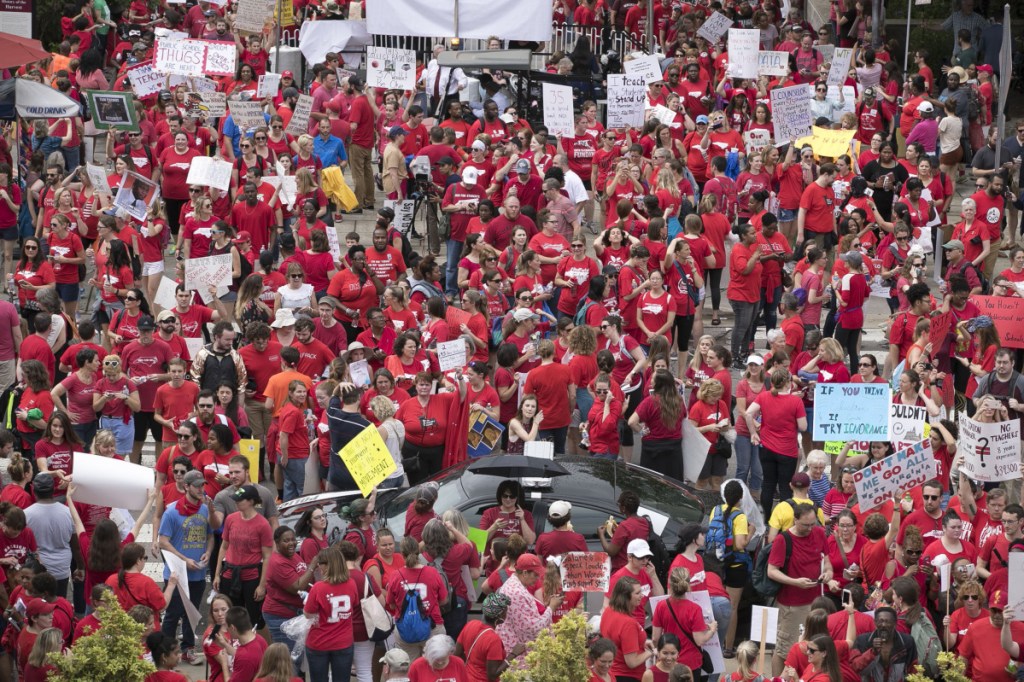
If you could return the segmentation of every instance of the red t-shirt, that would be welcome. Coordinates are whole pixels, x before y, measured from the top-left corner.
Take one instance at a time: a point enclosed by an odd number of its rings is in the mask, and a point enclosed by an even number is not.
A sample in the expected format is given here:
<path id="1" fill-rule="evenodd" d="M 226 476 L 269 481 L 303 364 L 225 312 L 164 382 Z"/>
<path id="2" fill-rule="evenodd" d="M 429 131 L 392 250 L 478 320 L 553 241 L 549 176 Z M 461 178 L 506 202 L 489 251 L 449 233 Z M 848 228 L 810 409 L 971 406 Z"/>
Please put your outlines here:
<path id="1" fill-rule="evenodd" d="M 640 680 L 647 667 L 641 665 L 635 668 L 629 668 L 625 662 L 625 655 L 638 653 L 644 650 L 646 639 L 646 634 L 644 630 L 631 615 L 624 614 L 607 607 L 601 614 L 600 629 L 601 636 L 612 640 L 615 645 L 615 658 L 609 673 L 615 678 L 625 677 Z"/>
<path id="2" fill-rule="evenodd" d="M 264 516 L 258 513 L 248 520 L 243 518 L 240 511 L 228 515 L 224 523 L 223 541 L 229 544 L 224 560 L 236 566 L 261 564 L 263 560 L 262 547 L 273 548 L 273 539 L 270 524 Z M 242 571 L 242 580 L 254 580 L 259 578 L 260 568 L 249 568 Z M 222 572 L 225 578 L 232 578 L 233 572 L 230 568 Z"/>
<path id="3" fill-rule="evenodd" d="M 287 454 L 289 458 L 305 461 L 309 455 L 309 433 L 306 423 L 305 411 L 297 407 L 290 401 L 283 406 L 278 415 L 279 433 L 288 434 L 288 450 Z"/>
<path id="4" fill-rule="evenodd" d="M 490 682 L 490 678 L 487 674 L 487 664 L 492 661 L 499 662 L 504 660 L 506 655 L 504 646 L 500 637 L 492 627 L 480 621 L 473 620 L 468 622 L 459 635 L 458 642 L 465 653 L 466 663 L 466 674 L 469 682 Z"/>
<path id="5" fill-rule="evenodd" d="M 786 531 L 790 535 L 792 551 L 788 564 L 785 562 L 786 544 L 783 538 L 777 537 L 773 543 L 769 557 L 769 563 L 783 570 L 789 576 L 795 578 L 810 578 L 815 580 L 821 575 L 821 558 L 826 552 L 826 536 L 823 528 L 816 525 L 806 537 L 799 537 Z M 779 593 L 778 603 L 789 606 L 800 606 L 809 604 L 822 593 L 819 586 L 807 589 L 784 584 Z"/>
<path id="6" fill-rule="evenodd" d="M 48 238 L 49 250 L 51 255 L 69 258 L 76 258 L 79 253 L 84 251 L 81 240 L 78 235 L 72 232 L 68 232 L 66 237 L 62 238 L 55 231 L 51 231 Z M 59 284 L 74 284 L 79 283 L 78 266 L 74 264 L 54 262 L 53 267 L 55 281 Z"/>
<path id="7" fill-rule="evenodd" d="M 190 381 L 185 381 L 180 387 L 175 388 L 169 383 L 163 384 L 158 387 L 154 396 L 153 407 L 154 412 L 159 411 L 163 419 L 182 421 L 187 420 L 193 411 L 199 392 L 199 386 Z M 176 438 L 175 432 L 165 426 L 162 430 L 162 440 L 166 442 L 173 442 Z"/>
<path id="8" fill-rule="evenodd" d="M 820 233 L 826 233 L 834 231 L 834 221 L 835 195 L 831 186 L 822 187 L 816 182 L 807 186 L 802 193 L 799 207 L 806 210 L 805 223 L 805 232 Z"/>
<path id="9" fill-rule="evenodd" d="M 569 406 L 569 398 L 567 389 L 571 382 L 571 373 L 568 366 L 552 362 L 530 371 L 523 390 L 523 395 L 534 394 L 538 397 L 538 409 L 544 412 L 543 428 L 560 428 L 569 425 L 571 416 Z"/>
<path id="10" fill-rule="evenodd" d="M 742 243 L 738 243 L 732 247 L 729 258 L 729 282 L 727 288 L 727 297 L 732 300 L 754 303 L 760 301 L 760 293 L 763 265 L 759 260 L 749 273 L 743 273 L 755 251 L 759 247 L 755 244 L 748 246 Z"/>
<path id="11" fill-rule="evenodd" d="M 187 177 L 194 159 L 200 155 L 197 150 L 190 148 L 183 154 L 178 154 L 172 146 L 162 152 L 158 158 L 158 164 L 161 169 L 161 196 L 165 199 L 171 199 L 181 201 L 189 200 Z"/>
<path id="12" fill-rule="evenodd" d="M 254 679 L 259 669 L 268 644 L 264 638 L 258 635 L 249 642 L 238 646 L 231 667 L 231 681 L 236 682 L 249 682 Z"/>
<path id="13" fill-rule="evenodd" d="M 443 444 L 447 434 L 448 417 L 452 400 L 458 400 L 458 393 L 445 393 L 437 395 L 430 396 L 426 407 L 423 407 L 418 399 L 409 400 L 402 404 L 395 416 L 406 427 L 406 441 L 421 447 L 435 447 Z"/>
<path id="14" fill-rule="evenodd" d="M 307 647 L 317 651 L 328 651 L 350 647 L 354 642 L 353 624 L 352 620 L 356 609 L 360 608 L 360 600 L 362 596 L 359 592 L 355 580 L 350 579 L 343 582 L 334 584 L 322 580 L 311 586 L 304 610 L 308 616 L 318 616 L 318 623 L 311 628 L 307 636 Z"/>
<path id="15" fill-rule="evenodd" d="M 154 339 L 150 345 L 144 345 L 138 341 L 134 341 L 129 344 L 122 355 L 122 364 L 125 371 L 138 389 L 142 412 L 152 412 L 156 392 L 160 384 L 154 381 L 141 381 L 140 377 L 166 373 L 167 364 L 173 357 L 169 345 L 159 339 Z"/>
<path id="16" fill-rule="evenodd" d="M 762 391 L 753 401 L 761 407 L 761 428 L 759 432 L 762 447 L 781 455 L 795 458 L 799 456 L 797 419 L 806 418 L 806 412 L 801 398 L 795 395 L 776 395 L 768 391 Z"/>
<path id="17" fill-rule="evenodd" d="M 440 611 L 440 604 L 447 599 L 448 593 L 440 574 L 433 567 L 425 566 L 418 568 L 400 568 L 390 580 L 387 587 L 386 607 L 395 617 L 399 617 L 406 592 L 412 588 L 418 591 L 426 610 L 435 624 L 441 625 L 443 621 Z"/>

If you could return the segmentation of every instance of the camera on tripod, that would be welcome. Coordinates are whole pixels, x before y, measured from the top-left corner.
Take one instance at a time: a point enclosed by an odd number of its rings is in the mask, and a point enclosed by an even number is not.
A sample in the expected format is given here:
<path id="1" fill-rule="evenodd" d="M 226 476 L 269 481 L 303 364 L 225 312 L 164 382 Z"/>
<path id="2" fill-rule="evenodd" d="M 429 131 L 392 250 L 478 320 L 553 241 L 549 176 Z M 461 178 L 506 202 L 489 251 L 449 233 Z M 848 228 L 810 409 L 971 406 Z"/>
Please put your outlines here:
<path id="1" fill-rule="evenodd" d="M 409 167 L 411 172 L 413 188 L 410 194 L 411 198 L 418 201 L 439 196 L 438 190 L 432 181 L 431 164 L 430 159 L 426 156 L 421 155 L 414 158 Z"/>

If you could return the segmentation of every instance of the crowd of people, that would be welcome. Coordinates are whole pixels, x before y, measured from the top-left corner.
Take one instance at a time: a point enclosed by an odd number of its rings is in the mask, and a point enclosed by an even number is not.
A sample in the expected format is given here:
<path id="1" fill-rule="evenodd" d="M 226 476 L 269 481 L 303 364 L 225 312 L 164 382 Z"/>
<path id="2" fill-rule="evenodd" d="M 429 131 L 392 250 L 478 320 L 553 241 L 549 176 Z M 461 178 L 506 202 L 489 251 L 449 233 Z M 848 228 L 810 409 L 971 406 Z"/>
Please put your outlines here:
<path id="1" fill-rule="evenodd" d="M 105 135 L 106 169 L 86 163 L 85 116 L 18 122 L 0 144 L 0 236 L 8 300 L 0 300 L 1 455 L 7 467 L 0 502 L 0 556 L 9 623 L 0 642 L 0 679 L 46 680 L 50 655 L 102 626 L 94 609 L 116 604 L 147 629 L 145 653 L 157 669 L 146 682 L 180 682 L 177 665 L 207 663 L 210 682 L 494 680 L 520 665 L 537 635 L 585 604 L 582 593 L 562 590 L 557 557 L 599 546 L 610 556 L 610 583 L 585 654 L 595 682 L 774 678 L 815 682 L 900 681 L 919 667 L 936 678 L 942 649 L 961 656 L 973 681 L 1011 681 L 1024 636 L 1008 598 L 1010 554 L 1024 549 L 1020 481 L 981 485 L 962 472 L 957 415 L 989 423 L 1024 420 L 1023 354 L 980 306 L 980 297 L 1024 297 L 1024 248 L 1018 245 L 1023 120 L 997 149 L 995 72 L 990 24 L 965 0 L 944 25 L 956 39 L 948 65 L 918 49 L 904 74 L 898 41 L 879 41 L 864 3 L 833 2 L 829 20 L 813 28 L 795 7 L 783 18 L 776 3 L 655 3 L 653 22 L 664 55 L 662 80 L 649 83 L 643 127 L 607 128 L 594 101 L 578 101 L 571 137 L 529 122 L 512 73 L 442 67 L 443 43 L 419 59 L 414 91 L 372 88 L 333 51 L 302 75 L 283 70 L 277 92 L 261 94 L 278 31 L 239 31 L 232 4 L 132 5 L 115 21 L 105 0 L 84 0 L 69 8 L 54 55 L 12 72 L 79 99 L 95 89 L 132 92 L 138 126 Z M 622 493 L 614 526 L 573 530 L 571 504 L 554 500 L 540 534 L 520 484 L 503 480 L 478 526 L 488 537 L 481 553 L 461 512 L 437 507 L 436 473 L 466 460 L 471 425 L 482 418 L 502 433 L 492 452 L 521 454 L 546 441 L 555 454 L 623 460 L 683 482 L 683 437 L 707 440 L 705 464 L 691 485 L 722 496 L 702 524 L 686 523 L 660 572 L 640 489 Z M 827 444 L 813 440 L 816 385 L 891 382 L 893 403 L 927 408 L 938 476 L 876 508 L 861 510 L 853 475 L 894 453 L 889 442 Z M 248 129 L 195 105 L 188 79 L 140 97 L 135 76 L 152 61 L 158 29 L 237 44 L 238 74 L 205 79 L 231 101 L 261 102 L 265 124 Z M 310 507 L 292 528 L 281 524 L 277 505 L 314 493 L 358 488 L 338 452 L 368 429 L 377 431 L 395 466 L 373 494 L 345 505 L 343 537 L 327 533 L 329 508 Z M 75 499 L 76 452 L 142 463 L 145 443 L 155 443 L 154 490 L 136 517 Z M 790 53 L 787 76 L 731 79 L 725 36 L 713 44 L 697 33 L 713 9 L 761 33 L 761 49 Z M 831 158 L 811 143 L 774 139 L 771 91 L 803 83 L 817 127 L 853 131 L 849 148 Z M 562 20 L 636 33 L 646 19 L 644 2 L 557 2 Z M 778 634 L 764 670 L 740 606 L 777 592 Z M 583 39 L 570 54 L 549 54 L 551 72 L 604 78 L 602 63 Z M 403 529 L 389 528 L 375 517 L 378 491 L 415 487 Z M 230 287 L 186 287 L 190 262 L 230 255 Z M 215 157 L 233 166 L 227 190 L 187 181 L 200 157 Z M 834 47 L 854 47 L 848 78 L 837 92 L 826 84 Z M 299 19 L 337 18 L 352 9 L 315 1 L 294 4 Z M 136 540 L 151 526 L 153 559 L 174 555 L 158 583 L 144 571 L 150 553 Z M 124 205 L 114 198 L 128 179 L 160 189 Z M 313 97 L 302 133 L 287 132 L 302 94 Z M 884 347 L 868 349 L 869 311 L 884 321 Z M 713 671 L 706 650 L 714 639 L 736 672 Z M 197 635 L 182 596 L 184 586 L 208 625 Z M 486 99 L 462 102 L 472 75 Z M 703 591 L 712 605 L 707 613 L 687 595 Z"/>

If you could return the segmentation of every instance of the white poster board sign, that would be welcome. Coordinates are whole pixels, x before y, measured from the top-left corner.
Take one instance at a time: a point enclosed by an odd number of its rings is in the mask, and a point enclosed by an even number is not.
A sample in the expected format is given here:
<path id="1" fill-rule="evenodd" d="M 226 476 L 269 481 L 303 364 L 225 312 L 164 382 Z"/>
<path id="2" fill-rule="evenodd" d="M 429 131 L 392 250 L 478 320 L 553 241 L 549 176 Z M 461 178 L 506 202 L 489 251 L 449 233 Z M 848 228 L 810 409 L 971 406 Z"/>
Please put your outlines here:
<path id="1" fill-rule="evenodd" d="M 85 170 L 90 182 L 96 191 L 103 194 L 112 195 L 111 189 L 109 185 L 107 175 L 104 168 L 88 163 L 85 166 Z"/>
<path id="2" fill-rule="evenodd" d="M 244 131 L 250 130 L 264 125 L 266 121 L 261 103 L 257 101 L 240 101 L 232 100 L 229 104 L 229 110 L 233 121 L 238 128 Z"/>
<path id="3" fill-rule="evenodd" d="M 1010 552 L 1007 557 L 1008 565 L 1008 604 L 1007 609 L 1012 609 L 1012 620 L 1017 621 L 1024 621 L 1024 552 Z"/>
<path id="4" fill-rule="evenodd" d="M 758 76 L 763 75 L 785 77 L 789 72 L 789 53 L 782 51 L 758 51 Z"/>
<path id="5" fill-rule="evenodd" d="M 146 505 L 148 491 L 153 488 L 154 482 L 152 469 L 117 459 L 99 456 L 87 453 L 75 452 L 73 456 L 74 469 L 75 501 L 113 508 L 140 509 Z"/>
<path id="6" fill-rule="evenodd" d="M 853 48 L 836 48 L 833 52 L 827 79 L 827 84 L 831 86 L 841 86 L 846 81 L 850 66 L 853 54 Z"/>
<path id="7" fill-rule="evenodd" d="M 154 69 L 151 62 L 146 62 L 128 70 L 128 75 L 133 91 L 140 99 L 157 94 L 161 90 L 165 87 L 166 75 Z"/>
<path id="8" fill-rule="evenodd" d="M 203 42 L 195 40 L 177 40 L 169 38 L 160 38 L 155 41 L 154 64 L 154 69 L 165 74 L 172 74 L 202 76 L 205 61 L 206 47 Z"/>
<path id="9" fill-rule="evenodd" d="M 416 75 L 416 59 L 414 50 L 368 46 L 366 50 L 367 62 L 366 79 L 367 85 L 387 89 L 410 90 L 415 87 Z"/>
<path id="10" fill-rule="evenodd" d="M 392 209 L 395 214 L 395 218 L 393 222 L 394 227 L 402 232 L 407 232 L 412 228 L 414 216 L 415 200 L 407 199 L 400 202 L 396 200 L 385 200 L 383 205 Z"/>
<path id="11" fill-rule="evenodd" d="M 306 94 L 299 94 L 293 114 L 285 131 L 292 135 L 300 135 L 307 132 L 312 108 L 313 101 L 311 96 Z"/>
<path id="12" fill-rule="evenodd" d="M 197 628 L 201 619 L 201 615 L 190 599 L 190 591 L 188 579 L 187 565 L 182 558 L 165 550 L 161 550 L 165 563 L 171 574 L 176 574 L 180 578 L 176 584 L 176 588 L 180 596 L 189 621 L 193 629 Z"/>
<path id="13" fill-rule="evenodd" d="M 660 66 L 660 62 L 656 55 L 643 55 L 624 62 L 623 63 L 623 68 L 626 75 L 636 78 L 642 78 L 645 85 L 664 80 Z"/>
<path id="14" fill-rule="evenodd" d="M 466 343 L 460 338 L 453 341 L 442 342 L 437 344 L 437 354 L 440 371 L 443 372 L 462 369 L 466 364 Z"/>
<path id="15" fill-rule="evenodd" d="M 761 639 L 762 631 L 764 631 L 764 643 L 769 644 L 775 644 L 777 640 L 779 608 L 776 608 L 753 605 L 751 613 L 751 626 L 750 639 L 761 644 Z"/>
<path id="16" fill-rule="evenodd" d="M 968 417 L 965 413 L 961 413 L 959 423 L 960 434 L 957 449 L 964 456 L 959 470 L 973 480 L 979 482 L 995 482 L 1015 480 L 1020 477 L 1020 423 L 1017 418 L 998 423 L 982 423 Z"/>
<path id="17" fill-rule="evenodd" d="M 542 82 L 542 91 L 543 120 L 550 133 L 562 137 L 575 137 L 575 130 L 573 110 L 573 94 L 571 86 Z"/>
<path id="18" fill-rule="evenodd" d="M 727 41 L 728 59 L 728 76 L 734 78 L 756 78 L 758 74 L 760 34 L 760 29 L 749 29 L 729 28 Z"/>
<path id="19" fill-rule="evenodd" d="M 281 77 L 280 74 L 272 73 L 267 73 L 258 77 L 257 93 L 257 97 L 261 98 L 269 96 L 273 97 L 278 94 Z"/>
<path id="20" fill-rule="evenodd" d="M 185 286 L 187 290 L 207 291 L 210 286 L 226 287 L 231 284 L 232 276 L 232 259 L 230 253 L 202 258 L 190 259 L 185 262 Z"/>
<path id="21" fill-rule="evenodd" d="M 812 93 L 808 85 L 796 85 L 790 87 L 774 89 L 770 92 L 775 144 L 779 145 L 794 141 L 812 134 L 813 119 L 809 104 Z"/>
<path id="22" fill-rule="evenodd" d="M 895 495 L 921 485 L 937 475 L 938 462 L 934 457 L 928 439 L 897 452 L 878 462 L 872 463 L 854 474 L 855 487 L 862 513 L 866 513 L 880 506 Z"/>
<path id="23" fill-rule="evenodd" d="M 683 445 L 682 450 L 684 474 L 684 480 L 692 482 L 696 482 L 707 458 L 711 443 L 697 429 L 689 419 L 683 419 Z"/>
<path id="24" fill-rule="evenodd" d="M 893 446 L 894 450 L 899 451 L 921 441 L 928 436 L 926 426 L 928 417 L 927 408 L 923 407 L 903 405 L 892 403 L 889 409 L 889 439 Z"/>
<path id="25" fill-rule="evenodd" d="M 608 74 L 607 83 L 606 128 L 642 127 L 644 120 L 644 109 L 646 98 L 647 87 L 642 77 L 618 74 Z"/>
<path id="26" fill-rule="evenodd" d="M 709 654 L 713 664 L 712 675 L 723 673 L 725 669 L 724 658 L 718 635 L 712 635 L 702 648 Z M 707 590 L 688 592 L 685 598 L 701 607 L 706 625 L 715 622 L 710 596 Z"/>
<path id="27" fill-rule="evenodd" d="M 371 375 L 369 366 L 367 360 L 360 360 L 349 363 L 349 367 L 350 377 L 353 383 L 358 387 L 367 387 L 371 385 Z"/>
<path id="28" fill-rule="evenodd" d="M 220 41 L 205 41 L 206 52 L 204 62 L 204 72 L 209 75 L 220 75 L 234 77 L 236 73 L 238 52 L 234 42 Z"/>
<path id="29" fill-rule="evenodd" d="M 228 191 L 231 181 L 233 166 L 230 162 L 213 157 L 199 156 L 192 161 L 187 178 L 187 184 L 211 187 L 215 187 L 223 191 Z"/>
<path id="30" fill-rule="evenodd" d="M 732 20 L 719 12 L 715 11 L 705 21 L 697 31 L 697 35 L 706 39 L 709 43 L 713 44 L 717 42 L 721 37 L 732 25 Z"/>
<path id="31" fill-rule="evenodd" d="M 165 276 L 161 278 L 154 300 L 154 303 L 162 309 L 171 309 L 176 307 L 176 290 L 177 284 L 174 280 Z"/>

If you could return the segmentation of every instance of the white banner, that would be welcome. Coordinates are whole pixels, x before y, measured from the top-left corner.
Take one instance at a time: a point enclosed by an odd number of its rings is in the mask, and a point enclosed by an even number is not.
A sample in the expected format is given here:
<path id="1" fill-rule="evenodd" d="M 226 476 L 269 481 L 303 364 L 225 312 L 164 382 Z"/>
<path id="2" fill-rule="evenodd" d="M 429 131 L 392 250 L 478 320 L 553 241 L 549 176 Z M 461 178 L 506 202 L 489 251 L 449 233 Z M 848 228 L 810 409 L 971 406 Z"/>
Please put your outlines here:
<path id="1" fill-rule="evenodd" d="M 805 85 L 797 85 L 784 88 L 776 88 L 770 92 L 775 144 L 780 145 L 795 141 L 812 133 L 813 120 L 809 105 L 811 94 L 809 86 Z"/>
<path id="2" fill-rule="evenodd" d="M 623 62 L 623 68 L 626 75 L 638 78 L 643 78 L 645 85 L 664 80 L 663 74 L 660 67 L 660 62 L 656 55 L 643 55 Z"/>
<path id="3" fill-rule="evenodd" d="M 543 121 L 550 134 L 565 137 L 575 137 L 575 130 L 573 108 L 573 92 L 570 86 L 542 82 L 542 91 Z"/>
<path id="4" fill-rule="evenodd" d="M 959 423 L 959 438 L 957 449 L 964 455 L 960 471 L 976 482 L 996 482 L 1014 480 L 1020 478 L 1021 433 L 1019 420 L 1015 418 L 999 423 L 982 423 L 968 417 L 965 413 L 961 413 Z"/>
<path id="5" fill-rule="evenodd" d="M 187 180 L 188 185 L 196 185 L 217 188 L 227 193 L 231 181 L 233 166 L 230 162 L 213 157 L 199 156 L 194 159 L 188 173 Z"/>
<path id="6" fill-rule="evenodd" d="M 148 491 L 154 487 L 152 469 L 117 459 L 99 456 L 87 453 L 75 452 L 73 456 L 74 471 L 75 501 L 114 508 L 139 509 L 145 507 Z"/>
<path id="7" fill-rule="evenodd" d="M 833 52 L 833 54 L 827 79 L 827 84 L 831 86 L 842 86 L 845 82 L 847 78 L 853 54 L 853 48 L 836 48 Z"/>
<path id="8" fill-rule="evenodd" d="M 410 90 L 415 87 L 416 73 L 416 60 L 414 51 L 405 49 L 380 47 L 366 47 L 367 62 L 366 79 L 367 85 L 385 89 Z"/>
<path id="9" fill-rule="evenodd" d="M 745 29 L 729 28 L 727 41 L 728 61 L 727 74 L 732 78 L 754 78 L 758 77 L 760 30 L 756 29 Z"/>
<path id="10" fill-rule="evenodd" d="M 192 40 L 179 40 L 163 38 L 156 40 L 153 67 L 158 71 L 168 74 L 202 76 L 205 61 L 206 47 L 202 41 Z"/>
<path id="11" fill-rule="evenodd" d="M 643 78 L 635 76 L 616 74 L 607 74 L 607 85 L 606 128 L 642 127 L 644 122 L 644 110 L 647 88 Z"/>
<path id="12" fill-rule="evenodd" d="M 185 262 L 185 281 L 184 285 L 187 290 L 197 290 L 204 293 L 210 285 L 229 287 L 232 280 L 232 259 L 230 254 L 224 254 L 204 258 L 190 259 Z"/>
<path id="13" fill-rule="evenodd" d="M 880 461 L 872 463 L 854 474 L 855 489 L 860 503 L 861 511 L 865 513 L 880 506 L 895 495 L 921 485 L 937 475 L 938 462 L 933 455 L 929 440 L 923 440 Z"/>
<path id="14" fill-rule="evenodd" d="M 548 0 L 526 0 L 505 8 L 485 0 L 388 0 L 374 0 L 366 6 L 367 29 L 372 34 L 432 37 L 458 35 L 462 38 L 485 39 L 492 35 L 500 35 L 504 40 L 550 41 L 552 37 L 552 3 Z M 455 19 L 457 6 L 458 10 L 457 31 Z"/>

